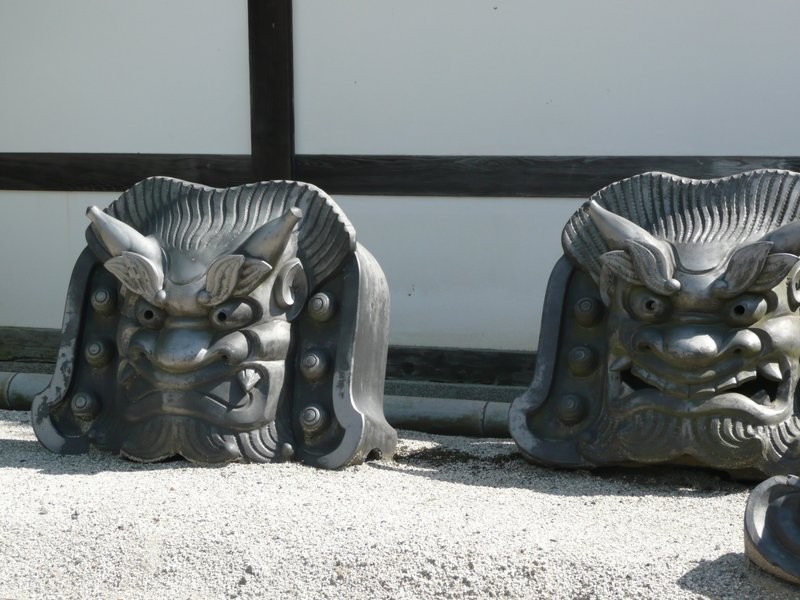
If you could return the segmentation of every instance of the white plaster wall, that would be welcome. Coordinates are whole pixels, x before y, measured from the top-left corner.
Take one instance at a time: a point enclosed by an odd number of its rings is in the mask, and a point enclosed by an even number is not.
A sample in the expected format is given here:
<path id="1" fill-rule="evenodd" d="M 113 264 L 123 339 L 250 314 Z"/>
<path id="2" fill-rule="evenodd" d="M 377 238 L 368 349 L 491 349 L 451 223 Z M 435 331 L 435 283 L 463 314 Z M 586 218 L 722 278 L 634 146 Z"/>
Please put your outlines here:
<path id="1" fill-rule="evenodd" d="M 246 0 L 1 0 L 0 5 L 0 152 L 130 152 L 163 153 L 250 153 L 248 46 Z"/>
<path id="2" fill-rule="evenodd" d="M 406 0 L 393 2 L 369 0 L 298 0 L 294 1 L 297 147 L 299 153 L 606 155 L 673 154 L 729 154 L 796 155 L 800 153 L 800 119 L 795 118 L 800 100 L 800 79 L 797 75 L 797 24 L 800 19 L 800 3 L 789 0 L 674 0 L 655 2 L 636 0 Z"/>
<path id="3" fill-rule="evenodd" d="M 532 2 L 525 0 L 294 1 L 297 150 L 302 153 L 515 154 L 800 154 L 800 126 L 793 114 L 800 98 L 800 81 L 795 75 L 795 24 L 800 16 L 800 2 L 717 0 L 648 3 L 631 0 Z M 249 151 L 246 0 L 1 0 L 0 5 L 0 152 L 179 152 L 240 153 Z M 536 348 L 545 281 L 560 252 L 560 229 L 580 200 L 559 199 L 352 197 L 336 198 L 358 229 L 360 240 L 380 259 L 389 280 L 393 303 L 391 337 L 392 344 L 531 350 Z M 82 247 L 87 204 L 107 205 L 117 194 L 61 193 L 0 191 L 0 325 L 59 327 L 71 265 Z"/>
<path id="4" fill-rule="evenodd" d="M 88 223 L 85 217 L 86 207 L 90 205 L 107 206 L 119 194 L 103 193 L 0 191 L 0 203 L 4 217 L 0 219 L 0 320 L 0 326 L 14 326 L 60 328 L 68 282 L 75 261 L 85 245 L 83 233 Z"/>
<path id="5" fill-rule="evenodd" d="M 349 196 L 336 198 L 356 227 L 360 241 L 375 255 L 387 275 L 392 301 L 390 339 L 391 344 L 522 350 L 536 350 L 546 281 L 553 266 L 561 255 L 560 234 L 562 226 L 582 201 L 573 199 L 467 198 L 429 198 Z"/>

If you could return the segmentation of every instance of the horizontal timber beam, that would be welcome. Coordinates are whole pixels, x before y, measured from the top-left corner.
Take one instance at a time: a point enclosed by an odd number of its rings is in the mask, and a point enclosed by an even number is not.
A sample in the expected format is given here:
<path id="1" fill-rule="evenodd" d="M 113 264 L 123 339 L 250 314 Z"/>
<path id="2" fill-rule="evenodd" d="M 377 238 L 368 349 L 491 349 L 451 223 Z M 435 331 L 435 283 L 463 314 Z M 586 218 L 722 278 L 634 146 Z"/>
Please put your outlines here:
<path id="1" fill-rule="evenodd" d="M 387 363 L 387 378 L 409 381 L 476 384 L 511 386 L 528 386 L 533 376 L 535 357 L 533 353 L 525 352 L 401 346 L 390 346 Z M 19 327 L 0 327 L 0 362 L 33 363 L 55 363 L 60 339 L 60 331 L 56 329 Z M 4 366 L 0 371 L 8 369 Z"/>
<path id="2" fill-rule="evenodd" d="M 254 180 L 250 155 L 229 155 L 133 154 L 71 153 L 0 153 L 0 189 L 13 190 L 57 191 L 123 191 L 142 179 L 157 175 L 175 177 L 215 187 L 226 187 L 250 182 Z"/>
<path id="3" fill-rule="evenodd" d="M 800 170 L 800 157 L 694 156 L 467 156 L 297 155 L 295 159 L 294 178 L 315 184 L 331 194 L 418 196 L 529 197 L 586 197 L 612 182 L 648 171 L 663 171 L 694 178 L 713 178 L 731 175 L 744 171 L 763 168 Z"/>
<path id="4" fill-rule="evenodd" d="M 358 195 L 505 197 L 587 197 L 602 187 L 620 179 L 648 171 L 664 171 L 687 177 L 704 178 L 722 177 L 753 169 L 770 168 L 800 171 L 800 157 L 694 156 L 572 156 L 550 157 L 524 156 L 406 156 L 371 155 L 296 155 L 292 178 L 314 184 L 331 194 Z M 34 153 L 0 153 L 0 189 L 79 191 L 122 191 L 141 179 L 155 175 L 170 176 L 216 187 L 227 187 L 261 179 L 265 171 L 254 171 L 250 155 L 108 154 Z"/>

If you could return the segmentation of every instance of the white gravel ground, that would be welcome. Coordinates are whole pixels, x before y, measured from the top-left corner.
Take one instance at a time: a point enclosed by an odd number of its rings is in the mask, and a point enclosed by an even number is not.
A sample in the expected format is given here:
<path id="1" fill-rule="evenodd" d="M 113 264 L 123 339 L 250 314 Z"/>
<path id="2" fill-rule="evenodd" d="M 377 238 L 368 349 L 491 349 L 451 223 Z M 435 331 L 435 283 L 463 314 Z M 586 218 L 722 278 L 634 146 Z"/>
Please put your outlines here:
<path id="1" fill-rule="evenodd" d="M 759 571 L 743 555 L 742 518 L 749 487 L 707 472 L 675 469 L 606 470 L 599 473 L 553 471 L 526 464 L 507 440 L 480 440 L 402 432 L 398 457 L 331 473 L 295 464 L 250 465 L 238 464 L 209 469 L 179 461 L 145 466 L 96 452 L 83 456 L 55 456 L 38 445 L 24 413 L 0 412 L 0 598 L 356 598 L 761 598 L 775 600 L 800 598 L 800 590 Z"/>

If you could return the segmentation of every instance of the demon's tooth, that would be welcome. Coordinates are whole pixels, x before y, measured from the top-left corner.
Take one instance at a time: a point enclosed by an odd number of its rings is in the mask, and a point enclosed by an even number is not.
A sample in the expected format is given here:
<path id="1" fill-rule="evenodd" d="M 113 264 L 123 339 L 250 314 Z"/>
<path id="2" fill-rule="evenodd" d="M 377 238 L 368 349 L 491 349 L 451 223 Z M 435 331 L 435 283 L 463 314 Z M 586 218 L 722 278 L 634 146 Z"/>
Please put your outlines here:
<path id="1" fill-rule="evenodd" d="M 237 372 L 237 378 L 245 392 L 249 392 L 260 379 L 260 375 L 258 371 L 254 369 L 247 368 Z"/>
<path id="2" fill-rule="evenodd" d="M 768 379 L 779 382 L 783 380 L 783 375 L 777 362 L 767 362 L 759 365 L 758 372 L 763 376 Z"/>
<path id="3" fill-rule="evenodd" d="M 633 389 L 627 384 L 623 382 L 621 385 L 620 397 L 624 397 L 628 395 L 633 392 Z"/>
<path id="4" fill-rule="evenodd" d="M 755 370 L 744 371 L 740 372 L 737 376 L 737 380 L 739 384 L 741 384 L 756 378 L 757 374 Z"/>
<path id="5" fill-rule="evenodd" d="M 134 377 L 136 373 L 135 369 L 129 361 L 125 361 L 120 364 L 118 375 L 118 382 L 124 386 L 128 384 Z"/>
<path id="6" fill-rule="evenodd" d="M 739 383 L 739 380 L 735 375 L 727 380 L 721 383 L 717 386 L 716 391 L 722 391 L 734 387 Z"/>
<path id="7" fill-rule="evenodd" d="M 646 371 L 636 366 L 634 366 L 631 371 L 637 378 L 652 386 L 657 388 L 663 391 L 670 388 L 671 384 L 666 380 L 648 371 Z"/>
<path id="8" fill-rule="evenodd" d="M 625 369 L 631 366 L 632 362 L 630 357 L 626 356 L 620 356 L 613 361 L 609 367 L 610 370 L 615 371 L 620 371 Z"/>
<path id="9" fill-rule="evenodd" d="M 769 394 L 764 390 L 759 390 L 751 396 L 751 400 L 758 404 L 763 405 L 767 405 L 771 400 Z"/>
<path id="10" fill-rule="evenodd" d="M 701 387 L 697 386 L 699 387 L 690 388 L 691 393 L 688 395 L 707 394 L 712 394 L 720 389 L 722 386 L 718 388 L 714 388 L 714 386 L 709 386 Z"/>

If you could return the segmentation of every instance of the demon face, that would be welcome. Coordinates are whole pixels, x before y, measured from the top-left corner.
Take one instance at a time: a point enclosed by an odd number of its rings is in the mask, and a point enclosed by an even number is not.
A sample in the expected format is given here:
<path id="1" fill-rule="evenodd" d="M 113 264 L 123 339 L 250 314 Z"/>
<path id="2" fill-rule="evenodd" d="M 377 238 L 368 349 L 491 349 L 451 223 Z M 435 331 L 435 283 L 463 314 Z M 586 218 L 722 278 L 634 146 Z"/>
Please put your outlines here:
<path id="1" fill-rule="evenodd" d="M 158 430 L 160 435 L 172 435 L 175 422 L 161 417 L 180 416 L 195 419 L 176 421 L 238 432 L 256 430 L 273 422 L 284 391 L 284 375 L 291 337 L 292 306 L 302 305 L 307 287 L 302 265 L 295 256 L 297 248 L 295 227 L 302 214 L 296 207 L 245 236 L 199 236 L 193 244 L 171 244 L 153 235 L 146 237 L 122 222 L 93 207 L 88 212 L 92 226 L 110 257 L 104 265 L 122 283 L 120 317 L 116 338 L 119 358 L 117 377 L 120 416 L 131 425 Z M 152 443 L 151 435 L 134 435 L 123 451 L 144 460 L 164 457 L 150 454 L 161 445 Z M 131 442 L 144 442 L 133 448 Z"/>
<path id="2" fill-rule="evenodd" d="M 61 453 L 90 443 L 138 460 L 151 461 L 179 455 L 198 462 L 223 462 L 239 459 L 263 461 L 296 456 L 307 462 L 333 468 L 363 459 L 368 453 L 392 454 L 396 437 L 382 416 L 382 390 L 388 327 L 388 294 L 382 272 L 372 257 L 356 243 L 353 228 L 330 198 L 313 186 L 292 182 L 270 182 L 217 190 L 166 178 L 154 178 L 138 183 L 104 211 L 90 207 L 87 256 L 76 266 L 65 316 L 75 321 L 65 329 L 60 370 L 68 375 L 36 400 L 35 430 L 45 445 Z"/>
<path id="3" fill-rule="evenodd" d="M 773 430 L 793 429 L 800 351 L 800 317 L 793 309 L 797 307 L 797 256 L 786 252 L 776 243 L 800 230 L 794 224 L 733 248 L 723 243 L 671 244 L 592 202 L 586 210 L 610 247 L 617 248 L 601 255 L 602 268 L 598 280 L 601 295 L 608 308 L 608 376 L 606 386 L 609 416 L 615 420 L 629 453 L 643 460 L 657 460 L 664 455 L 694 454 L 705 461 L 728 454 L 734 446 L 742 452 L 720 466 L 734 466 L 753 450 L 748 442 Z M 658 435 L 648 427 L 638 426 L 646 423 L 664 430 Z M 696 429 L 699 424 L 705 431 L 701 438 Z"/>
<path id="4" fill-rule="evenodd" d="M 698 463 L 748 474 L 784 472 L 796 462 L 800 445 L 800 421 L 797 416 L 797 392 L 800 370 L 800 266 L 800 223 L 794 221 L 800 207 L 796 173 L 762 171 L 723 180 L 695 181 L 662 174 L 647 174 L 615 184 L 599 192 L 569 221 L 563 235 L 566 256 L 579 268 L 562 281 L 565 293 L 560 296 L 557 357 L 553 371 L 535 379 L 533 387 L 512 408 L 512 430 L 531 459 L 576 466 L 667 461 Z M 544 337 L 539 350 L 547 357 Z"/>

